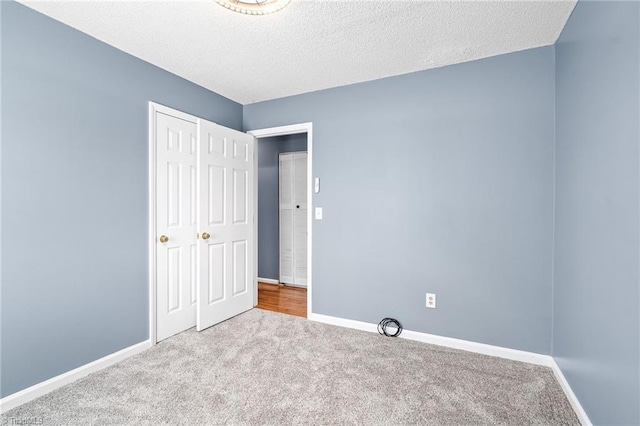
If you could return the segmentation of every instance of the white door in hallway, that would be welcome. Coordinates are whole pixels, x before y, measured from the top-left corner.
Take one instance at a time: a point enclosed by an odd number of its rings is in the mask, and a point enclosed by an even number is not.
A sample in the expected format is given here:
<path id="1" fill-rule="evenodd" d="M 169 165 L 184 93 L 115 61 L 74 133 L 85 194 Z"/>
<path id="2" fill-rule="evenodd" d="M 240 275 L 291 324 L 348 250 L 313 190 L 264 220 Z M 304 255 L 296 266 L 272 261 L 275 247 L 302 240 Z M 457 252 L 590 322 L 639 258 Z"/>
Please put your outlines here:
<path id="1" fill-rule="evenodd" d="M 280 254 L 280 282 L 306 287 L 307 283 L 307 213 L 308 209 L 307 200 L 307 152 L 279 153 L 279 228 Z"/>
<path id="2" fill-rule="evenodd" d="M 197 175 L 197 123 L 156 111 L 155 115 L 156 177 L 156 233 L 155 237 L 156 251 L 156 340 L 160 341 L 196 325 L 197 277 L 196 273 L 197 265 L 196 247 L 197 205 L 196 179 Z"/>
<path id="3" fill-rule="evenodd" d="M 255 137 L 202 120 L 199 131 L 199 163 L 198 180 L 199 210 L 198 275 L 197 330 L 201 330 L 253 308 L 254 304 L 254 160 Z"/>

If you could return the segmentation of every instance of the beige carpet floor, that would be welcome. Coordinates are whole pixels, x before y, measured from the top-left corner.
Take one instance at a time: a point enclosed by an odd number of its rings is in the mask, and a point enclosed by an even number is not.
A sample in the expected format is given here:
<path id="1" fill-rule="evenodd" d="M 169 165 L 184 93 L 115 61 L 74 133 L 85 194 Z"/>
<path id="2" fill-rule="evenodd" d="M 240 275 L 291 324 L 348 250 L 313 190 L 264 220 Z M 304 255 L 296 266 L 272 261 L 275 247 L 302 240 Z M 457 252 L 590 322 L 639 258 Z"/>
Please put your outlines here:
<path id="1" fill-rule="evenodd" d="M 168 339 L 144 352 L 3 414 L 1 424 L 15 424 L 22 419 L 40 419 L 44 425 L 438 425 L 579 425 L 578 420 L 549 368 L 317 323 L 297 317 L 255 309 L 199 333 L 192 329 Z"/>

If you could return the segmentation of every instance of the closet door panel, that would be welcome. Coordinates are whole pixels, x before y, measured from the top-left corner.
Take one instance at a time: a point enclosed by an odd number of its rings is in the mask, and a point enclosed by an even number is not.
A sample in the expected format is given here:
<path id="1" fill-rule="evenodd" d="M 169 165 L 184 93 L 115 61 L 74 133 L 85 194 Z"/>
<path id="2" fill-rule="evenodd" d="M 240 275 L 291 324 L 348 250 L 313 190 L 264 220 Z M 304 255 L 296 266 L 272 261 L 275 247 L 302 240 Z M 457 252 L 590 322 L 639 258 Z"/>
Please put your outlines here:
<path id="1" fill-rule="evenodd" d="M 295 153 L 281 153 L 279 162 L 280 168 L 279 174 L 280 182 L 280 281 L 287 284 L 306 286 L 307 282 L 307 180 L 307 152 L 297 152 Z"/>
<path id="2" fill-rule="evenodd" d="M 308 207 L 307 202 L 307 153 L 293 153 L 293 165 L 294 169 L 293 173 L 294 191 L 293 190 L 295 208 L 293 229 L 294 261 L 294 284 L 304 286 L 307 284 L 307 211 Z"/>
<path id="3" fill-rule="evenodd" d="M 279 159 L 279 239 L 280 273 L 279 282 L 284 283 L 293 284 L 294 274 L 293 219 L 293 163 L 291 154 L 280 154 Z"/>

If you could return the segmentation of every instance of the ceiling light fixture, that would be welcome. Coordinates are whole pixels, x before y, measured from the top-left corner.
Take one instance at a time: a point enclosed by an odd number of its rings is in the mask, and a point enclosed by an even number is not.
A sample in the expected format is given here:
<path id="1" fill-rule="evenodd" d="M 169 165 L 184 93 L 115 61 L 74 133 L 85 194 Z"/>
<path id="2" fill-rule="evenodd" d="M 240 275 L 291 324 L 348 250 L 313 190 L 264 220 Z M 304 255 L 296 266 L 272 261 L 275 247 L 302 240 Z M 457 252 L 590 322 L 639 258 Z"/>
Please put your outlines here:
<path id="1" fill-rule="evenodd" d="M 249 15 L 263 15 L 279 11 L 287 5 L 288 5 L 291 0 L 214 0 L 219 4 L 233 11 Z"/>

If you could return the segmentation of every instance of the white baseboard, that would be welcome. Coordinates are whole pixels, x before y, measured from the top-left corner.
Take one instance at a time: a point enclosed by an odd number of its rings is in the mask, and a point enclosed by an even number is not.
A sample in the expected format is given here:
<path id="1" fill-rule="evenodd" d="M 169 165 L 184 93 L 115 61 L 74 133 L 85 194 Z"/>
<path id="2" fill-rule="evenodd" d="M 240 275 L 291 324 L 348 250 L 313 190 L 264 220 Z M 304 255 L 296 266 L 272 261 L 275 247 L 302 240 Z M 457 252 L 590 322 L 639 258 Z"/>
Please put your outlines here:
<path id="1" fill-rule="evenodd" d="M 446 337 L 408 330 L 403 330 L 399 337 L 416 341 L 492 356 L 543 366 L 550 367 L 569 401 L 582 425 L 587 426 L 592 425 L 580 403 L 565 378 L 556 362 L 551 356 L 485 344 L 464 340 Z M 307 318 L 313 321 L 360 330 L 378 333 L 376 324 L 313 313 Z"/>
<path id="2" fill-rule="evenodd" d="M 0 413 L 3 413 L 48 393 L 54 390 L 90 374 L 103 369 L 145 350 L 152 346 L 149 340 L 148 340 L 121 350 L 62 374 L 0 399 Z"/>
<path id="3" fill-rule="evenodd" d="M 554 374 L 576 414 L 580 422 L 584 426 L 592 426 L 592 424 L 586 413 L 565 377 L 557 363 L 556 364 L 555 359 L 551 367 Z"/>
<path id="4" fill-rule="evenodd" d="M 403 330 L 401 337 L 408 339 L 441 346 L 458 349 L 481 354 L 498 357 L 521 362 L 550 367 L 553 362 L 552 356 L 497 346 L 459 339 L 446 337 L 408 330 Z"/>
<path id="5" fill-rule="evenodd" d="M 303 285 L 287 283 L 280 282 L 279 280 L 271 279 L 267 278 L 263 278 L 257 277 L 257 281 L 262 283 L 278 285 L 284 285 L 290 287 L 303 288 L 307 288 L 307 285 Z"/>
<path id="6" fill-rule="evenodd" d="M 345 319 L 338 317 L 329 316 L 315 313 L 313 313 L 307 317 L 310 320 L 327 324 L 360 330 L 362 331 L 375 332 L 377 333 L 377 324 L 368 323 L 354 320 Z"/>
<path id="7" fill-rule="evenodd" d="M 287 287 L 300 288 L 306 289 L 307 287 L 307 285 L 303 285 L 287 283 L 282 283 L 283 285 Z"/>
<path id="8" fill-rule="evenodd" d="M 545 355 L 469 341 L 408 330 L 404 329 L 399 337 L 402 338 L 457 349 L 524 362 L 551 367 L 553 362 L 552 357 Z M 377 324 L 369 323 L 329 316 L 313 313 L 309 319 L 315 321 L 350 328 L 377 333 Z"/>

